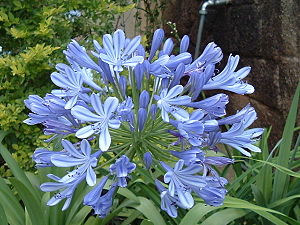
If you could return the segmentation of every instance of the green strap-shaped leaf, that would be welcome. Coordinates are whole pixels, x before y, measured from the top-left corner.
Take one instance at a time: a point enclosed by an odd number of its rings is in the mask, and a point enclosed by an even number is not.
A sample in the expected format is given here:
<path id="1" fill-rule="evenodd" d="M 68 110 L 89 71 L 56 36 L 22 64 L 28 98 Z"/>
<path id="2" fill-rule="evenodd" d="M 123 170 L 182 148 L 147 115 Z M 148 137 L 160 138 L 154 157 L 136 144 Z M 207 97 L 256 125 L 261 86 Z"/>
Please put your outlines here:
<path id="1" fill-rule="evenodd" d="M 22 207 L 19 202 L 13 194 L 9 187 L 6 184 L 3 178 L 0 177 L 0 202 L 4 208 L 4 210 L 7 219 L 10 224 L 19 225 L 24 225 L 25 223 L 24 209 Z"/>
<path id="2" fill-rule="evenodd" d="M 245 216 L 248 212 L 247 210 L 239 209 L 225 209 L 215 213 L 210 216 L 200 224 L 203 225 L 210 225 L 214 224 L 215 225 L 226 225 L 231 222 L 238 218 Z"/>
<path id="3" fill-rule="evenodd" d="M 90 213 L 91 209 L 90 207 L 86 206 L 82 208 L 81 208 L 73 218 L 70 223 L 70 224 L 75 225 L 81 225 L 84 221 L 88 214 Z"/>
<path id="4" fill-rule="evenodd" d="M 160 212 L 155 206 L 152 201 L 149 200 L 143 197 L 138 197 L 140 201 L 140 204 L 136 206 L 132 206 L 139 211 L 147 218 L 153 223 L 158 225 L 166 225 L 166 224 Z"/>
<path id="5" fill-rule="evenodd" d="M 208 213 L 214 210 L 217 210 L 218 208 L 212 206 L 208 206 L 202 203 L 198 203 L 191 209 L 188 212 L 181 221 L 179 225 L 194 225 L 198 224 L 198 223 L 202 218 L 204 216 Z"/>
<path id="6" fill-rule="evenodd" d="M 45 225 L 47 224 L 45 220 L 44 214 L 41 209 L 41 200 L 39 201 L 36 200 L 32 192 L 19 180 L 15 178 L 11 178 L 10 180 L 16 189 L 19 195 L 27 209 L 32 223 L 32 225 Z"/>
<path id="7" fill-rule="evenodd" d="M 272 203 L 269 205 L 268 206 L 269 208 L 273 208 L 284 204 L 287 203 L 287 202 L 297 198 L 300 198 L 300 194 L 296 195 L 295 195 L 284 198 Z"/>
<path id="8" fill-rule="evenodd" d="M 298 105 L 299 107 L 300 86 L 300 82 L 299 82 L 295 93 L 289 113 L 286 122 L 283 133 L 282 142 L 279 149 L 279 155 L 278 153 L 279 158 L 277 164 L 283 167 L 288 167 L 289 162 L 289 158 L 291 149 L 294 130 L 297 115 Z M 275 173 L 274 182 L 273 188 L 274 186 L 272 197 L 272 201 L 275 201 L 282 198 L 286 192 L 286 186 L 288 179 L 288 178 L 287 174 L 279 170 L 278 169 Z"/>
<path id="9" fill-rule="evenodd" d="M 4 145 L 0 143 L 0 153 L 5 161 L 8 165 L 14 176 L 15 177 L 23 183 L 27 188 L 29 190 L 33 193 L 34 193 L 34 197 L 37 201 L 39 199 L 40 195 L 40 194 L 37 190 L 37 189 L 32 186 L 29 180 L 22 169 L 20 168 L 16 162 L 12 157 L 10 153 Z"/>
<path id="10" fill-rule="evenodd" d="M 4 209 L 1 204 L 0 202 L 0 225 L 8 225 L 8 223 Z"/>

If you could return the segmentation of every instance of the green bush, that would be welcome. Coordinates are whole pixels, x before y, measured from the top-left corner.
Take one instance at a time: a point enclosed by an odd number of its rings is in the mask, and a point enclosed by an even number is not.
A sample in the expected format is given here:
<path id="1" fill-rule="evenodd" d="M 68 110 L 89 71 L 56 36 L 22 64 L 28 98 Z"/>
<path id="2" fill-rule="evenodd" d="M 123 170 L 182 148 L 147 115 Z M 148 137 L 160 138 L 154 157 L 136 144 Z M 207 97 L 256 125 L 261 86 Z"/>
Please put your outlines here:
<path id="1" fill-rule="evenodd" d="M 56 52 L 57 49 L 65 49 L 72 38 L 89 43 L 93 39 L 93 35 L 100 36 L 106 33 L 112 32 L 114 28 L 113 24 L 116 16 L 132 8 L 133 4 L 126 5 L 124 0 L 72 0 L 68 1 L 62 0 L 0 0 L 0 102 L 0 130 L 9 131 L 10 133 L 5 140 L 5 144 L 10 146 L 13 152 L 13 156 L 23 169 L 30 170 L 33 166 L 30 156 L 36 147 L 46 145 L 40 142 L 42 133 L 39 128 L 21 123 L 28 116 L 23 101 L 30 94 L 44 95 L 47 91 L 51 90 L 49 75 L 54 69 L 54 65 L 62 61 L 64 57 L 61 50 Z M 3 165 L 0 169 L 0 174 L 8 176 L 10 175 Z"/>

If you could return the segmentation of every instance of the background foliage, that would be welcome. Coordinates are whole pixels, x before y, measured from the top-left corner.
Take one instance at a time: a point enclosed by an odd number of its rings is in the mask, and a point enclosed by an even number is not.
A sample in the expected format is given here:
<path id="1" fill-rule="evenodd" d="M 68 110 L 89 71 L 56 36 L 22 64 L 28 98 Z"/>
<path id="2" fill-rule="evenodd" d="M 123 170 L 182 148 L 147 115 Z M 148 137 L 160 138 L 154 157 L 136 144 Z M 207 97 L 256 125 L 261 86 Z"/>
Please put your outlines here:
<path id="1" fill-rule="evenodd" d="M 115 29 L 114 25 L 115 17 L 124 12 L 134 7 L 134 4 L 127 4 L 122 0 L 34 0 L 11 0 L 13 1 L 0 0 L 0 117 L 0 130 L 11 131 L 4 143 L 9 146 L 13 156 L 24 170 L 29 170 L 34 166 L 30 157 L 36 147 L 46 145 L 40 141 L 41 130 L 36 126 L 29 126 L 21 122 L 27 117 L 23 100 L 27 98 L 29 94 L 37 94 L 43 96 L 47 91 L 51 90 L 50 73 L 55 69 L 54 66 L 59 62 L 63 62 L 64 58 L 62 52 L 71 39 L 75 38 L 80 41 L 90 43 L 91 39 L 96 39 L 106 33 L 110 33 Z M 0 174 L 10 175 L 3 165 L 0 170 Z"/>

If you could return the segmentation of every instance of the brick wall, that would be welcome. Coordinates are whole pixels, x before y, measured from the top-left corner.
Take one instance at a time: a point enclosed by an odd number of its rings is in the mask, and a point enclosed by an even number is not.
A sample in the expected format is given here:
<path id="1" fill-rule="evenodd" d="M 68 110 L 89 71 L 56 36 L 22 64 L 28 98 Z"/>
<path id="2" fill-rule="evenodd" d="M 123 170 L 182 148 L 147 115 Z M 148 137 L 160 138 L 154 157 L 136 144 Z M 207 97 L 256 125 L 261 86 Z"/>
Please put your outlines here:
<path id="1" fill-rule="evenodd" d="M 293 95 L 300 77 L 300 0 L 234 0 L 232 3 L 224 6 L 215 6 L 208 8 L 208 14 L 205 21 L 204 30 L 201 45 L 202 50 L 208 42 L 214 41 L 223 49 L 225 62 L 229 53 L 238 54 L 241 56 L 240 66 L 244 66 L 251 65 L 252 71 L 247 80 L 256 87 L 255 93 L 249 96 L 245 96 L 231 95 L 231 109 L 241 108 L 250 101 L 252 105 L 256 108 L 259 118 L 255 125 L 266 127 L 273 126 L 273 131 L 272 135 L 273 142 L 280 137 L 284 123 L 290 104 Z M 165 20 L 175 22 L 180 35 L 188 34 L 191 38 L 191 43 L 190 52 L 194 50 L 196 43 L 196 37 L 199 21 L 199 16 L 198 12 L 202 1 L 192 0 L 170 0 L 163 14 Z"/>

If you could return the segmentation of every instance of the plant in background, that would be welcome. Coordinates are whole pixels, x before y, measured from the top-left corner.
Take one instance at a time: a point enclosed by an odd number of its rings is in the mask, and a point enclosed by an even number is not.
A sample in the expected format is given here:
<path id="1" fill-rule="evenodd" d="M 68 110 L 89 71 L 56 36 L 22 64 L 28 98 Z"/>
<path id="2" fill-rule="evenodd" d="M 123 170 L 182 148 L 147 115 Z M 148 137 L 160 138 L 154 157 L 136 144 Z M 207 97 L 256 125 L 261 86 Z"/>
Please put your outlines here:
<path id="1" fill-rule="evenodd" d="M 51 81 L 60 88 L 53 90 L 43 98 L 33 94 L 24 102 L 32 112 L 24 122 L 30 125 L 41 124 L 45 125 L 44 134 L 52 136 L 47 140 L 62 144 L 59 151 L 54 151 L 44 148 L 37 149 L 32 157 L 39 167 L 70 167 L 69 171 L 62 176 L 47 174 L 52 181 L 41 184 L 41 189 L 46 192 L 57 192 L 47 203 L 50 207 L 64 200 L 63 211 L 69 207 L 75 190 L 82 182 L 94 187 L 83 199 L 84 204 L 92 207 L 100 217 L 106 217 L 111 209 L 114 197 L 118 189 L 126 187 L 136 168 L 144 164 L 144 171 L 164 171 L 165 175 L 162 180 L 153 178 L 161 198 L 161 209 L 165 211 L 172 217 L 178 217 L 177 208 L 189 209 L 193 207 L 195 195 L 203 199 L 206 204 L 214 206 L 222 205 L 227 191 L 225 187 L 228 181 L 217 173 L 214 167 L 232 164 L 233 160 L 222 156 L 217 144 L 226 144 L 236 149 L 246 156 L 251 156 L 250 152 L 261 152 L 254 144 L 263 132 L 261 128 L 246 129 L 256 120 L 256 111 L 249 105 L 234 115 L 226 117 L 225 108 L 229 97 L 225 94 L 220 94 L 198 101 L 199 93 L 204 90 L 222 89 L 239 94 L 251 94 L 254 90 L 253 86 L 242 81 L 250 72 L 250 67 L 245 67 L 236 71 L 240 56 L 229 56 L 227 64 L 222 72 L 216 73 L 215 64 L 221 61 L 223 55 L 221 49 L 213 43 L 208 44 L 201 56 L 193 60 L 188 52 L 189 38 L 185 35 L 180 44 L 180 54 L 172 55 L 174 44 L 170 38 L 163 43 L 164 33 L 162 29 L 157 29 L 154 34 L 149 55 L 145 51 L 138 36 L 131 39 L 126 38 L 123 30 L 117 30 L 113 35 L 107 34 L 103 36 L 103 47 L 94 39 L 94 49 L 91 55 L 75 41 L 72 41 L 64 52 L 70 65 L 60 63 L 56 65 L 57 72 L 51 73 Z M 180 79 L 184 76 L 189 76 L 189 82 L 184 86 L 180 85 Z M 109 178 L 110 182 L 108 193 L 102 191 Z M 225 125 L 230 127 L 228 131 L 221 131 Z M 97 175 L 103 178 L 97 184 Z M 77 141 L 75 137 L 82 140 Z"/>
<path id="2" fill-rule="evenodd" d="M 134 5 L 130 4 L 126 6 L 121 5 L 122 1 L 102 0 L 74 0 L 70 1 L 56 0 L 16 0 L 12 1 L 0 1 L 0 8 L 0 99 L 0 130 L 10 131 L 9 136 L 5 140 L 6 146 L 10 146 L 14 157 L 25 170 L 32 170 L 33 164 L 30 158 L 33 149 L 39 146 L 46 145 L 41 142 L 41 131 L 36 127 L 29 127 L 21 123 L 26 117 L 26 112 L 23 101 L 29 94 L 36 94 L 43 95 L 51 89 L 49 82 L 49 73 L 53 72 L 54 65 L 63 60 L 62 54 L 56 50 L 60 48 L 64 49 L 67 45 L 71 38 L 75 38 L 84 42 L 89 46 L 93 43 L 86 37 L 91 37 L 96 34 L 101 35 L 113 31 L 113 25 L 116 16 L 134 7 Z M 1 162 L 0 173 L 8 177 L 11 173 L 4 167 Z"/>

